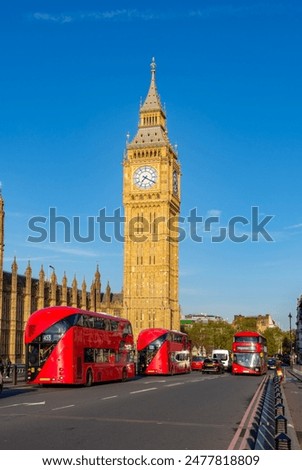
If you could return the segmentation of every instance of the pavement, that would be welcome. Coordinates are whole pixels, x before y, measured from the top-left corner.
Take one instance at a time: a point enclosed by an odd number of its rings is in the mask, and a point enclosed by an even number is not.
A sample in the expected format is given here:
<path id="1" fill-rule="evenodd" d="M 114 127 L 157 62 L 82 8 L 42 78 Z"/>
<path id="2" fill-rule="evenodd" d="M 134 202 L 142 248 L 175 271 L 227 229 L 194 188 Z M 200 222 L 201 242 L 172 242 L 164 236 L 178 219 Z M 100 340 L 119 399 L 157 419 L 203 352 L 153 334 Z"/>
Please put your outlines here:
<path id="1" fill-rule="evenodd" d="M 287 435 L 291 440 L 291 450 L 302 450 L 302 366 L 291 365 L 293 366 L 283 368 L 284 377 L 281 383 L 282 394 L 285 411 L 284 415 L 287 420 Z M 30 385 L 27 385 L 24 378 L 18 377 L 16 384 L 12 377 L 8 378 L 4 377 L 4 384 L 3 391 L 10 389 L 14 389 L 30 387 Z"/>
<path id="2" fill-rule="evenodd" d="M 302 450 L 302 366 L 293 365 L 290 367 L 283 368 L 284 378 L 281 384 L 282 394 L 284 400 L 285 414 L 287 421 L 287 434 L 291 440 L 291 450 Z"/>

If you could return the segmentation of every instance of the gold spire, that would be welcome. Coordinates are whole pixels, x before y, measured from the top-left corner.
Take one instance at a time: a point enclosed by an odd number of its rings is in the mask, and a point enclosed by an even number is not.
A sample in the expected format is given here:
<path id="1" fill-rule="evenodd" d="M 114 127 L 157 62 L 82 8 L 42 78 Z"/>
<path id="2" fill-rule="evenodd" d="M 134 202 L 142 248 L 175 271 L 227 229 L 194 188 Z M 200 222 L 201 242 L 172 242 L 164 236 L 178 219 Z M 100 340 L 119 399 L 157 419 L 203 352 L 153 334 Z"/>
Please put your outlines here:
<path id="1" fill-rule="evenodd" d="M 158 146 L 164 146 L 171 145 L 168 138 L 166 120 L 166 115 L 161 103 L 160 97 L 157 89 L 155 77 L 156 73 L 156 66 L 155 59 L 152 57 L 151 66 L 151 81 L 148 93 L 144 102 L 140 107 L 139 114 L 139 119 L 138 130 L 135 136 L 127 146 L 127 150 L 136 149 L 147 145 Z"/>
<path id="2" fill-rule="evenodd" d="M 148 93 L 143 105 L 141 106 L 140 111 L 149 111 L 147 112 L 154 111 L 159 111 L 163 112 L 163 108 L 161 104 L 160 97 L 157 90 L 155 78 L 156 72 L 156 65 L 154 57 L 153 57 L 150 65 L 151 67 L 151 81 Z"/>

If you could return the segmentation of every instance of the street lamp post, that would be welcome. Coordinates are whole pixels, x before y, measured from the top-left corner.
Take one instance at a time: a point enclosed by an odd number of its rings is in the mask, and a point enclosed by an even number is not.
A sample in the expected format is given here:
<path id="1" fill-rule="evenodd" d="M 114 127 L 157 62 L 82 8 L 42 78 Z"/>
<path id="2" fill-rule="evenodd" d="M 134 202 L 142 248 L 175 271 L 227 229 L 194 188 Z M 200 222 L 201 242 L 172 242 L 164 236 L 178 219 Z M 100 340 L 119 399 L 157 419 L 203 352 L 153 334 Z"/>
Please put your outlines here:
<path id="1" fill-rule="evenodd" d="M 290 343 L 290 363 L 292 363 L 292 343 L 291 326 L 291 322 L 292 316 L 291 311 L 288 316 L 289 318 L 289 327 Z"/>

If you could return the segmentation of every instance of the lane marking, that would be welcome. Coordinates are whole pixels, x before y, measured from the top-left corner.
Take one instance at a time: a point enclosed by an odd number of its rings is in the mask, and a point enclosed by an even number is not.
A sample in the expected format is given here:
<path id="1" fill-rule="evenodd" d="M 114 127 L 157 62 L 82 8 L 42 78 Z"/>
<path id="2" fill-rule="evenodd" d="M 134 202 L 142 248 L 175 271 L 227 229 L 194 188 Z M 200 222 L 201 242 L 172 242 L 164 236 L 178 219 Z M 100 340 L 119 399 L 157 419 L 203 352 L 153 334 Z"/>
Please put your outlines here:
<path id="1" fill-rule="evenodd" d="M 113 395 L 115 396 L 110 396 L 102 398 L 102 400 L 109 400 L 115 398 L 119 397 L 117 396 L 119 395 Z"/>
<path id="2" fill-rule="evenodd" d="M 45 405 L 46 402 L 44 400 L 43 402 L 27 403 L 22 403 L 26 406 L 32 406 L 41 405 Z"/>
<path id="3" fill-rule="evenodd" d="M 26 406 L 32 406 L 41 405 L 45 405 L 46 402 L 44 400 L 43 402 L 39 402 L 29 403 L 28 402 L 13 404 L 11 405 L 1 406 L 0 409 L 11 408 L 11 407 Z"/>
<path id="4" fill-rule="evenodd" d="M 154 390 L 157 390 L 157 387 L 153 387 L 153 388 L 144 389 L 130 392 L 130 394 L 134 394 L 141 393 Z"/>
<path id="5" fill-rule="evenodd" d="M 73 407 L 76 405 L 68 405 L 64 406 L 55 408 L 52 409 L 52 411 L 64 409 Z"/>
<path id="6" fill-rule="evenodd" d="M 166 387 L 172 387 L 184 384 L 184 382 L 180 382 L 178 383 L 168 384 L 164 386 Z"/>

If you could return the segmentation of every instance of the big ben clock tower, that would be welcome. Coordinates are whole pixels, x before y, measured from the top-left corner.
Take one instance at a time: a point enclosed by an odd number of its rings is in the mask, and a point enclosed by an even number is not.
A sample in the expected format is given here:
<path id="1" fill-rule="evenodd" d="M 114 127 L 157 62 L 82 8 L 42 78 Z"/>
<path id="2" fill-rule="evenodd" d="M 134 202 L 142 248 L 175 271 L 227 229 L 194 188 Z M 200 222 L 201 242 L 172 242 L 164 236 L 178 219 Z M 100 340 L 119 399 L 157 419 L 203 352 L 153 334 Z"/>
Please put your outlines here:
<path id="1" fill-rule="evenodd" d="M 127 144 L 123 166 L 123 199 L 125 218 L 125 226 L 123 308 L 124 315 L 131 321 L 136 337 L 143 328 L 160 327 L 170 329 L 180 329 L 180 312 L 178 296 L 179 271 L 178 228 L 178 221 L 180 209 L 180 166 L 176 152 L 168 139 L 165 112 L 162 106 L 156 85 L 156 64 L 152 58 L 151 69 L 151 82 L 147 96 L 140 108 L 138 130 L 133 140 Z"/>

